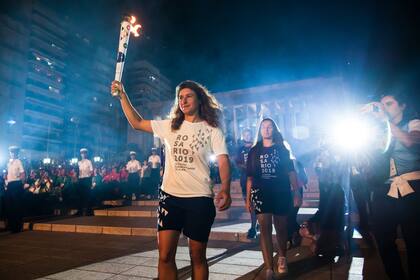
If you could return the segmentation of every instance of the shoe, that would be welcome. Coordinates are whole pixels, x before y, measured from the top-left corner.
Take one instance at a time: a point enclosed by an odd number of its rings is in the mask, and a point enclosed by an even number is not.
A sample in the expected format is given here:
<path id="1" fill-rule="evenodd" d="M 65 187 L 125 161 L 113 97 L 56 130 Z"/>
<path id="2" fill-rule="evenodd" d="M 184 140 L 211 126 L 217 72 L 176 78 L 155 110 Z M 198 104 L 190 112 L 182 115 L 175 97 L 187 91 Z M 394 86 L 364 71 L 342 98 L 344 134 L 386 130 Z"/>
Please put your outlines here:
<path id="1" fill-rule="evenodd" d="M 286 257 L 279 257 L 278 260 L 278 272 L 280 275 L 287 274 L 288 272 L 287 262 Z"/>
<path id="2" fill-rule="evenodd" d="M 256 238 L 256 233 L 257 233 L 255 229 L 254 228 L 250 228 L 248 231 L 247 235 L 247 239 L 252 239 Z"/>
<path id="3" fill-rule="evenodd" d="M 268 280 L 274 280 L 274 273 L 272 269 L 266 269 L 266 273 L 265 277 L 266 275 L 265 279 Z"/>

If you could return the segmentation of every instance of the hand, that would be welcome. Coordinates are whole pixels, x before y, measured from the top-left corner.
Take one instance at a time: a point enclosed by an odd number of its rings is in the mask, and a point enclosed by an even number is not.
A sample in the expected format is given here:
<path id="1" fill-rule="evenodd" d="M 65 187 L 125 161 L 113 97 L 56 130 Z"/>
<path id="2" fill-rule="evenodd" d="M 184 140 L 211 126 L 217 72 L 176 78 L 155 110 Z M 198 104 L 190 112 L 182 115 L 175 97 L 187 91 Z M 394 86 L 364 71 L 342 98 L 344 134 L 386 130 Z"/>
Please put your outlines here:
<path id="1" fill-rule="evenodd" d="M 223 211 L 229 208 L 231 204 L 232 200 L 231 199 L 230 193 L 223 190 L 221 190 L 217 195 L 215 199 L 217 208 L 219 211 Z"/>
<path id="2" fill-rule="evenodd" d="M 382 103 L 378 102 L 372 102 L 363 106 L 360 110 L 361 113 L 364 114 L 369 114 L 376 118 L 376 119 L 385 121 L 386 120 L 388 119 L 387 115 L 386 115 L 384 107 Z"/>
<path id="3" fill-rule="evenodd" d="M 111 85 L 111 95 L 121 97 L 121 94 L 125 94 L 125 90 L 123 84 L 121 82 L 114 80 Z"/>
<path id="4" fill-rule="evenodd" d="M 298 191 L 295 191 L 293 197 L 293 206 L 296 207 L 300 207 L 302 204 L 302 197 Z"/>

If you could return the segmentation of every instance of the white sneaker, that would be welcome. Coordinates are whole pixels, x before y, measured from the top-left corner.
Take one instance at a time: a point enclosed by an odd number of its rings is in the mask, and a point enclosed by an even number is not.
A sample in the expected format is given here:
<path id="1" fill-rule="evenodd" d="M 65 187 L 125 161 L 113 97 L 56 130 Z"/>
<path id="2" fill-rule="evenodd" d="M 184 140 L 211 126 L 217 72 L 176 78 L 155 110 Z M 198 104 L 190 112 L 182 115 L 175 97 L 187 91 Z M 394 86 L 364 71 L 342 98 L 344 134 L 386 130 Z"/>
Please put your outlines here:
<path id="1" fill-rule="evenodd" d="M 281 274 L 287 274 L 288 272 L 287 262 L 286 257 L 279 257 L 278 260 L 278 273 Z"/>

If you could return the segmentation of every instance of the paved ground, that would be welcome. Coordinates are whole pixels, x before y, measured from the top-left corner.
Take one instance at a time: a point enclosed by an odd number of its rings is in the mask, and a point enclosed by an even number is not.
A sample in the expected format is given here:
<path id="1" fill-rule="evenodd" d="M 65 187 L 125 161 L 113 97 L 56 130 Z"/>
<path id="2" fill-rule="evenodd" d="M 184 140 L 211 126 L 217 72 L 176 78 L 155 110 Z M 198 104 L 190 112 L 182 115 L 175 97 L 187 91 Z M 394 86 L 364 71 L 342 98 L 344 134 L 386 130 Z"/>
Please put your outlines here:
<path id="1" fill-rule="evenodd" d="M 34 279 L 38 278 L 47 279 L 150 279 L 156 277 L 157 258 L 156 241 L 154 237 L 127 236 L 71 233 L 28 231 L 18 234 L 12 235 L 4 233 L 0 235 L 0 279 Z M 307 247 L 301 247 L 288 251 L 289 267 L 290 275 L 284 279 L 385 279 L 383 269 L 375 252 L 357 249 L 351 256 L 338 258 L 335 264 L 325 264 L 312 256 Z M 221 241 L 210 241 L 208 256 L 210 263 L 210 279 L 262 279 L 262 257 L 257 243 L 248 243 Z M 182 239 L 180 243 L 177 258 L 180 279 L 189 279 L 191 274 L 186 246 L 186 240 Z"/>

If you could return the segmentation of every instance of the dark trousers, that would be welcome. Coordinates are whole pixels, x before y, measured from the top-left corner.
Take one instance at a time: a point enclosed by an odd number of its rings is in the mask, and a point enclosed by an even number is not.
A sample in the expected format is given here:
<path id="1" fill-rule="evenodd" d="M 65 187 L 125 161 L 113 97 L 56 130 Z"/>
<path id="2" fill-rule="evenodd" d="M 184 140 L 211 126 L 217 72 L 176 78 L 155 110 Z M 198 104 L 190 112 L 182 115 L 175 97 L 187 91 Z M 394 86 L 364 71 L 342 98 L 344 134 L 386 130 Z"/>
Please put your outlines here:
<path id="1" fill-rule="evenodd" d="M 397 199 L 387 196 L 389 185 L 376 190 L 373 197 L 372 206 L 373 230 L 379 252 L 387 274 L 390 279 L 404 279 L 404 275 L 398 250 L 395 243 L 397 236 L 397 226 L 401 225 L 402 234 L 405 242 L 408 262 L 409 279 L 420 279 L 419 269 L 420 269 L 420 212 L 420 180 L 409 182 L 415 192 L 403 197 Z"/>
<path id="2" fill-rule="evenodd" d="M 136 196 L 138 196 L 140 191 L 140 177 L 138 173 L 137 172 L 135 173 L 129 173 L 128 178 L 127 186 L 128 190 L 128 195 L 136 194 Z"/>
<path id="3" fill-rule="evenodd" d="M 24 192 L 23 185 L 21 181 L 13 181 L 8 184 L 7 189 L 5 193 L 5 206 L 6 216 L 8 223 L 8 228 L 13 232 L 18 232 L 22 231 L 23 227 L 23 218 L 24 210 L 23 206 Z"/>
<path id="4" fill-rule="evenodd" d="M 288 238 L 291 239 L 294 233 L 298 233 L 300 228 L 300 226 L 297 220 L 298 210 L 299 212 L 300 207 L 295 207 L 292 202 L 292 204 L 292 205 L 288 214 Z M 301 188 L 300 187 L 299 191 L 302 198 L 303 198 L 303 189 Z M 292 196 L 292 200 L 293 202 L 293 194 Z"/>
<path id="5" fill-rule="evenodd" d="M 79 199 L 78 210 L 79 210 L 79 214 L 85 214 L 91 210 L 90 207 L 90 196 L 92 184 L 92 177 L 88 177 L 86 178 L 79 178 L 78 187 L 78 191 L 77 191 Z"/>
<path id="6" fill-rule="evenodd" d="M 360 176 L 351 176 L 350 186 L 357 209 L 359 216 L 359 230 L 363 235 L 369 232 L 370 229 L 369 224 L 369 215 L 370 211 L 369 196 L 369 192 L 368 188 L 366 184 L 366 180 Z"/>
<path id="7" fill-rule="evenodd" d="M 246 202 L 247 191 L 246 186 L 247 181 L 247 177 L 245 173 L 242 173 L 240 179 L 240 184 L 243 198 Z M 250 216 L 251 214 L 251 224 L 250 228 L 255 229 L 257 221 L 257 220 L 256 216 L 255 211 L 251 211 Z"/>
<path id="8" fill-rule="evenodd" d="M 150 194 L 154 196 L 155 196 L 159 193 L 158 192 L 160 181 L 160 168 L 152 168 L 151 170 L 151 174 L 150 179 L 151 187 Z"/>

